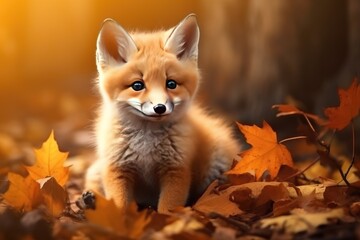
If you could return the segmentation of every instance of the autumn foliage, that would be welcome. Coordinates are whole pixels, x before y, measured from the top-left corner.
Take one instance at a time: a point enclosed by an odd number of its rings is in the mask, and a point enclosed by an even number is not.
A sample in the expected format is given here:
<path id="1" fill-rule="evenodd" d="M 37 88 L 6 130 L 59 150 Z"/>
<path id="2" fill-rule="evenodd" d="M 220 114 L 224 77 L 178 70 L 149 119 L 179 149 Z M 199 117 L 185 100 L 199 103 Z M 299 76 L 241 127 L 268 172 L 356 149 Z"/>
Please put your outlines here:
<path id="1" fill-rule="evenodd" d="M 243 158 L 238 163 L 232 170 L 228 171 L 228 174 L 240 174 L 249 172 L 253 171 L 257 180 L 259 180 L 266 170 L 270 174 L 270 179 L 274 179 L 277 175 L 280 169 L 281 165 L 293 166 L 293 163 L 291 155 L 287 148 L 282 144 L 278 143 L 276 133 L 272 129 L 268 123 L 264 121 L 262 129 L 256 126 L 246 126 L 238 123 L 238 127 L 245 137 L 247 142 L 252 146 L 252 148 L 241 153 L 240 156 Z"/>
<path id="2" fill-rule="evenodd" d="M 358 79 L 354 79 L 351 85 L 347 90 L 341 89 L 338 90 L 339 97 L 340 101 L 340 105 L 337 107 L 330 107 L 325 110 L 325 115 L 330 119 L 326 125 L 327 127 L 332 129 L 341 130 L 348 126 L 352 121 L 352 119 L 359 115 L 360 107 L 360 87 L 358 81 Z"/>
<path id="3" fill-rule="evenodd" d="M 326 108 L 324 112 L 326 119 L 316 115 L 304 112 L 295 106 L 285 104 L 273 106 L 278 110 L 277 117 L 297 116 L 301 119 L 303 134 L 279 140 L 276 132 L 265 120 L 262 126 L 250 126 L 238 123 L 238 127 L 250 147 L 239 154 L 232 169 L 226 173 L 229 181 L 225 182 L 214 181 L 193 207 L 180 207 L 170 215 L 162 215 L 151 209 L 139 210 L 134 202 L 125 210 L 117 209 L 113 201 L 105 198 L 97 193 L 86 193 L 81 196 L 82 188 L 76 193 L 70 191 L 71 185 L 76 185 L 75 172 L 67 161 L 68 154 L 59 151 L 53 131 L 40 149 L 34 149 L 35 161 L 32 166 L 20 165 L 15 172 L 7 168 L 0 169 L 7 174 L 7 187 L 0 199 L 0 225 L 4 222 L 17 226 L 18 232 L 8 232 L 0 226 L 0 239 L 11 237 L 22 239 L 36 238 L 37 234 L 34 227 L 39 225 L 49 230 L 41 233 L 47 238 L 64 239 L 207 239 L 240 239 L 240 237 L 274 238 L 281 236 L 284 240 L 295 236 L 308 238 L 319 233 L 319 226 L 328 231 L 320 233 L 339 239 L 343 237 L 356 238 L 357 220 L 360 216 L 360 164 L 355 147 L 356 135 L 354 124 L 360 113 L 360 85 L 355 78 L 348 89 L 339 89 L 339 106 Z M 349 154 L 345 161 L 341 159 L 332 152 L 336 132 L 349 128 L 352 144 L 349 148 Z M 305 165 L 294 161 L 294 154 L 288 144 L 305 141 L 305 146 L 311 146 L 313 159 Z M 334 233 L 334 226 L 339 227 L 339 231 Z M 78 177 L 83 178 L 83 168 Z M 318 167 L 313 174 L 310 169 Z M 318 163 L 326 167 L 326 172 Z"/>
<path id="4" fill-rule="evenodd" d="M 67 157 L 67 153 L 63 153 L 58 150 L 58 146 L 54 138 L 53 132 L 51 132 L 48 140 L 43 145 L 41 149 L 35 149 L 36 161 L 34 165 L 26 168 L 29 174 L 25 177 L 11 172 L 8 175 L 8 180 L 10 184 L 9 188 L 3 196 L 7 203 L 21 211 L 30 211 L 42 204 L 46 206 L 50 214 L 54 216 L 59 216 L 65 208 L 67 195 L 64 187 L 69 175 L 69 168 L 63 166 Z"/>

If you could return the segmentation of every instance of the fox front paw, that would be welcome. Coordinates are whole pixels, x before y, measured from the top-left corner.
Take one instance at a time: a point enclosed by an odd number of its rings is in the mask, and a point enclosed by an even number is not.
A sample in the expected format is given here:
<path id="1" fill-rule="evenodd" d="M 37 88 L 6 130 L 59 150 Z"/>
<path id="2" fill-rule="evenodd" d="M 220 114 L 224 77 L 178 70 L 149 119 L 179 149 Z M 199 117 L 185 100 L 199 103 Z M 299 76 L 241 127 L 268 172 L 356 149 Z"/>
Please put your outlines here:
<path id="1" fill-rule="evenodd" d="M 95 209 L 96 205 L 96 201 L 95 194 L 91 191 L 87 191 L 82 194 L 82 196 L 77 200 L 76 201 L 76 205 L 78 208 L 83 210 L 88 209 Z"/>

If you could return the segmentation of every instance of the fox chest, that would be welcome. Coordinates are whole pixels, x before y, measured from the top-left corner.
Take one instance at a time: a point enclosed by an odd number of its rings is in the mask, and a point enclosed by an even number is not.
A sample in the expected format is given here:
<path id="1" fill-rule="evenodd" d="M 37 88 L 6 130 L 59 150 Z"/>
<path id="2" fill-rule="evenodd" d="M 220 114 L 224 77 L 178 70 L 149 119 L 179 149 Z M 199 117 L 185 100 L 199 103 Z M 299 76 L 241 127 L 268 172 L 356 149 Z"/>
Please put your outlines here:
<path id="1" fill-rule="evenodd" d="M 167 131 L 149 131 L 139 130 L 127 135 L 123 140 L 120 160 L 120 165 L 124 166 L 131 166 L 136 173 L 137 177 L 150 184 L 157 181 L 157 177 L 161 171 L 166 171 L 165 168 L 175 166 L 179 164 L 182 161 L 180 152 L 174 137 Z"/>

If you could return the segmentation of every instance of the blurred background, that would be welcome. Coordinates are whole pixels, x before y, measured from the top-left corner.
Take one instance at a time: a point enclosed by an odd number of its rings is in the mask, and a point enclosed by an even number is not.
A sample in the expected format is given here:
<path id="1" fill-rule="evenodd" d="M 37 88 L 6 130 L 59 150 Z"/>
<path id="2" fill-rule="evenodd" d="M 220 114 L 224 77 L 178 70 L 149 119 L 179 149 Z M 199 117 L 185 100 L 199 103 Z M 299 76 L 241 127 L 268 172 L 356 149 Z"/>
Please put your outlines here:
<path id="1" fill-rule="evenodd" d="M 148 30 L 173 27 L 188 14 L 194 11 L 198 16 L 201 33 L 199 66 L 204 76 L 199 97 L 209 108 L 231 119 L 250 124 L 273 121 L 275 114 L 270 106 L 281 103 L 295 103 L 308 112 L 321 113 L 325 106 L 337 106 L 336 86 L 347 87 L 360 68 L 360 0 L 295 0 L 291 1 L 281 0 L 264 1 L 260 0 L 131 0 L 85 0 L 81 1 L 65 0 L 60 1 L 50 0 L 0 0 L 0 158 L 19 158 L 27 146 L 39 147 L 53 128 L 62 150 L 76 155 L 89 145 L 90 131 L 99 97 L 92 83 L 96 77 L 95 56 L 96 38 L 104 18 L 112 17 L 127 29 Z"/>

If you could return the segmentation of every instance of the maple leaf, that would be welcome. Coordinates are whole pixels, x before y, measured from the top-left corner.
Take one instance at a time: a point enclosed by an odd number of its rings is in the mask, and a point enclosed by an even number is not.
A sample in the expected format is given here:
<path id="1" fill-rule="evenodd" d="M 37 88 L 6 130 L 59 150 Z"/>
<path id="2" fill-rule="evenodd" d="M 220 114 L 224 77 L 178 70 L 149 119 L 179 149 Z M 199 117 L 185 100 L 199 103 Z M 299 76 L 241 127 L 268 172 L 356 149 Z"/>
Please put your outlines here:
<path id="1" fill-rule="evenodd" d="M 125 210 L 117 208 L 113 200 L 108 200 L 103 197 L 98 193 L 94 193 L 95 195 L 95 209 L 88 209 L 85 211 L 85 215 L 88 221 L 99 226 L 114 232 L 120 235 L 136 239 L 142 234 L 144 229 L 150 221 L 150 218 L 147 217 L 146 212 L 137 212 L 137 207 L 135 202 L 126 208 Z"/>
<path id="2" fill-rule="evenodd" d="M 341 130 L 348 126 L 352 119 L 356 117 L 359 113 L 360 109 L 360 86 L 356 77 L 352 82 L 351 86 L 347 89 L 338 89 L 338 93 L 340 101 L 340 105 L 337 107 L 332 107 L 326 108 L 324 112 L 326 116 L 327 116 L 329 120 L 326 126 L 332 129 Z"/>
<path id="3" fill-rule="evenodd" d="M 293 162 L 290 153 L 286 147 L 282 144 L 278 143 L 276 134 L 268 124 L 265 120 L 263 123 L 263 129 L 256 126 L 249 126 L 243 125 L 238 123 L 238 127 L 245 137 L 247 142 L 253 147 L 241 153 L 240 155 L 242 158 L 233 169 L 227 172 L 227 174 L 240 174 L 253 171 L 255 172 L 255 176 L 258 181 L 261 178 L 265 171 L 268 171 L 271 179 L 274 179 L 277 175 L 281 166 L 282 165 L 293 166 Z"/>
<path id="4" fill-rule="evenodd" d="M 57 182 L 60 186 L 64 186 L 67 181 L 69 174 L 69 167 L 64 167 L 64 161 L 66 160 L 68 153 L 64 153 L 59 151 L 57 143 L 54 138 L 53 130 L 47 140 L 47 141 L 43 143 L 42 147 L 39 149 L 35 149 L 36 161 L 34 165 L 26 168 L 33 179 L 37 180 L 49 177 L 53 177 Z"/>
<path id="5" fill-rule="evenodd" d="M 10 172 L 8 174 L 8 180 L 10 183 L 8 190 L 3 194 L 3 196 L 7 203 L 8 203 L 15 208 L 22 211 L 29 211 L 35 208 L 42 203 L 43 200 L 40 191 L 40 185 L 29 176 L 26 177 Z"/>

